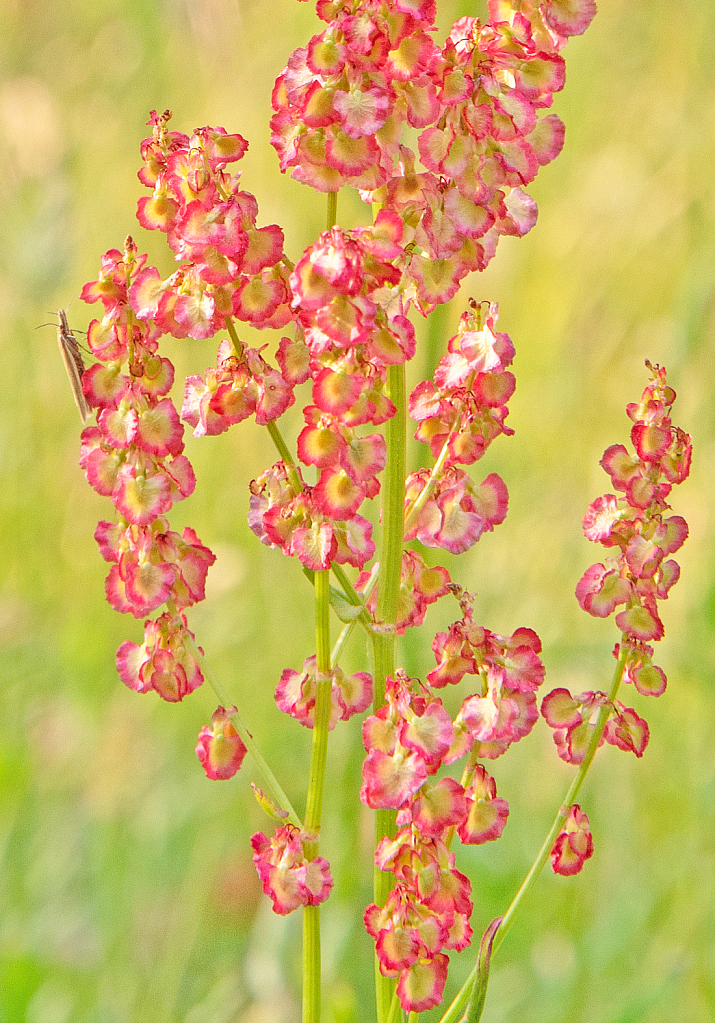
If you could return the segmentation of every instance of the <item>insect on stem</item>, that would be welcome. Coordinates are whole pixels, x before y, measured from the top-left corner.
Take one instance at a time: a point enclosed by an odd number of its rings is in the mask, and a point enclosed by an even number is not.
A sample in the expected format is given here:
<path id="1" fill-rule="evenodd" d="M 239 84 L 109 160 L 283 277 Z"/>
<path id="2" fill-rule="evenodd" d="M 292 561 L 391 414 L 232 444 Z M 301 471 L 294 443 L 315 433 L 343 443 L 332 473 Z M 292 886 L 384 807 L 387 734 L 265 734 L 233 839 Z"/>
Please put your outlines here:
<path id="1" fill-rule="evenodd" d="M 66 312 L 60 309 L 58 313 L 60 323 L 57 329 L 58 343 L 67 375 L 69 379 L 75 401 L 83 423 L 87 420 L 92 410 L 82 390 L 82 379 L 85 369 L 78 343 L 68 324 Z"/>

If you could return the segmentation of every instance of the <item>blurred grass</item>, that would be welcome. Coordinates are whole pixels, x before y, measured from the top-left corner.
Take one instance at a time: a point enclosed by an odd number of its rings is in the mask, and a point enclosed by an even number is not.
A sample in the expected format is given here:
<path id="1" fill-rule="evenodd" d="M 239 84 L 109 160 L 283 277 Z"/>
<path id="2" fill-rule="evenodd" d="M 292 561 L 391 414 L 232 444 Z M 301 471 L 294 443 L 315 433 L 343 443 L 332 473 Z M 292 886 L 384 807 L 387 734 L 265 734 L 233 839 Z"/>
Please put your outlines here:
<path id="1" fill-rule="evenodd" d="M 172 264 L 159 238 L 142 233 L 134 220 L 138 148 L 150 107 L 174 109 L 177 129 L 217 123 L 250 139 L 243 184 L 259 198 L 261 223 L 281 223 L 293 259 L 323 226 L 324 199 L 279 175 L 268 132 L 270 88 L 291 50 L 319 29 L 311 5 L 205 0 L 0 1 L 0 164 L 4 194 L 0 219 L 0 529 L 4 538 L 0 598 L 0 1023 L 280 1023 L 297 1020 L 300 920 L 275 918 L 260 898 L 247 836 L 268 826 L 249 793 L 250 767 L 224 786 L 206 782 L 192 753 L 196 734 L 214 708 L 209 692 L 199 691 L 177 708 L 126 691 L 114 672 L 114 651 L 121 641 L 141 635 L 141 624 L 114 614 L 103 599 L 104 566 L 92 539 L 95 523 L 111 509 L 87 487 L 77 464 L 79 426 L 49 327 L 35 330 L 96 275 L 100 254 L 132 233 L 166 274 Z M 695 439 L 694 472 L 672 503 L 691 523 L 680 582 L 663 608 L 667 634 L 658 655 L 670 679 L 663 699 L 635 703 L 651 725 L 651 743 L 642 762 L 610 748 L 600 754 L 581 800 L 592 820 L 597 852 L 577 879 L 545 877 L 494 963 L 484 1023 L 625 1023 L 715 1019 L 715 820 L 713 480 L 715 476 L 713 381 L 715 213 L 711 182 L 715 164 L 714 7 L 691 0 L 601 0 L 599 15 L 584 37 L 569 43 L 567 87 L 553 107 L 567 123 L 567 147 L 531 188 L 540 206 L 539 224 L 523 241 L 505 240 L 487 272 L 467 282 L 452 309 L 438 313 L 444 340 L 453 330 L 468 294 L 500 301 L 502 327 L 516 342 L 518 386 L 509 418 L 517 437 L 497 443 L 474 473 L 501 472 L 512 495 L 507 522 L 464 557 L 448 561 L 454 578 L 478 593 L 475 617 L 501 634 L 528 624 L 543 638 L 549 687 L 603 688 L 610 674 L 614 627 L 581 614 L 572 595 L 576 580 L 598 554 L 582 537 L 579 522 L 588 502 L 609 488 L 597 462 L 607 444 L 628 440 L 625 402 L 637 399 L 645 382 L 644 358 L 666 364 L 679 397 L 675 418 Z M 312 653 L 312 618 L 306 586 L 295 565 L 255 543 L 246 525 L 247 482 L 274 458 L 266 434 L 245 424 L 221 438 L 186 444 L 199 481 L 195 495 L 172 513 L 177 528 L 189 522 L 218 554 L 207 601 L 191 612 L 190 625 L 300 808 L 310 735 L 278 714 L 271 695 L 281 670 Z M 324 916 L 326 1023 L 369 1023 L 372 951 L 359 916 L 370 897 L 370 819 L 357 805 L 361 747 L 357 721 L 332 733 L 324 846 L 337 882 Z M 498 844 L 460 851 L 458 863 L 473 880 L 475 931 L 506 908 L 538 846 L 570 776 L 543 725 L 494 767 L 500 793 L 512 804 L 509 825 Z M 402 646 L 407 670 L 423 674 L 432 665 L 428 638 L 455 616 L 441 604 Z M 182 372 L 200 372 L 213 361 L 212 344 L 169 341 L 167 351 Z M 356 223 L 367 213 L 356 198 L 340 197 L 341 222 Z M 423 330 L 424 355 L 415 373 L 430 373 L 440 353 Z M 451 991 L 472 965 L 468 953 L 453 958 Z M 474 8 L 449 2 L 442 7 L 441 27 Z M 75 302 L 69 322 L 84 327 L 91 313 Z M 357 667 L 364 653 L 356 638 L 347 660 Z"/>

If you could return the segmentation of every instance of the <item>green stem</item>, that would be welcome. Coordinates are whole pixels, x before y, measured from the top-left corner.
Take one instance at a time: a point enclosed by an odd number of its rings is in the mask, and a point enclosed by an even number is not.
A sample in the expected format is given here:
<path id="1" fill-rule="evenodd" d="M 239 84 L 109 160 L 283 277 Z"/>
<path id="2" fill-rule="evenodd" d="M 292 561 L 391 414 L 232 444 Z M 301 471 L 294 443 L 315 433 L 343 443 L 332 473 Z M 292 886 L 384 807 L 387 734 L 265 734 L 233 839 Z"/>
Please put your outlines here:
<path id="1" fill-rule="evenodd" d="M 396 986 L 391 999 L 387 1023 L 401 1023 L 404 1019 L 403 1011 L 396 992 Z M 413 1017 L 416 1021 L 417 1016 Z"/>
<path id="2" fill-rule="evenodd" d="M 332 562 L 331 568 L 336 578 L 340 584 L 348 601 L 352 606 L 357 607 L 363 606 L 368 594 L 367 590 L 363 596 L 357 593 L 344 571 L 341 565 Z M 368 610 L 364 609 L 358 616 L 357 620 L 369 631 L 372 627 L 372 618 Z M 370 589 L 374 587 L 374 582 Z"/>
<path id="3" fill-rule="evenodd" d="M 303 1010 L 302 1018 L 303 1023 L 320 1023 L 321 992 L 320 987 L 321 983 L 320 906 L 304 906 L 303 911 Z"/>
<path id="4" fill-rule="evenodd" d="M 244 350 L 243 345 L 239 338 L 232 320 L 230 316 L 225 316 L 225 325 L 231 339 L 235 355 L 239 358 L 243 358 Z"/>
<path id="5" fill-rule="evenodd" d="M 242 721 L 236 710 L 231 715 L 232 722 L 258 769 L 266 788 L 277 805 L 288 813 L 288 820 L 298 828 L 302 828 L 301 821 L 279 783 L 258 749 L 254 740 Z M 185 634 L 184 645 L 198 663 L 204 677 L 213 690 L 222 706 L 228 709 L 235 705 L 205 660 L 194 640 Z"/>
<path id="6" fill-rule="evenodd" d="M 358 621 L 363 622 L 363 613 L 357 619 L 344 625 L 333 648 L 331 655 L 331 662 L 334 667 L 337 664 L 341 655 L 346 642 Z M 371 573 L 363 592 L 364 599 L 366 602 L 376 585 L 379 569 L 379 562 L 376 562 L 373 566 Z M 368 621 L 369 636 L 371 634 L 372 624 L 369 612 L 365 611 Z"/>
<path id="7" fill-rule="evenodd" d="M 294 465 L 295 463 L 275 421 L 269 420 L 266 427 L 275 446 L 286 466 Z"/>
<path id="8" fill-rule="evenodd" d="M 627 654 L 626 637 L 622 635 L 620 654 L 614 674 L 608 703 L 600 709 L 586 753 L 560 807 L 552 825 L 532 866 L 504 916 L 495 936 L 492 947 L 492 957 L 500 945 L 513 922 L 514 916 L 548 860 L 555 841 L 564 825 L 571 807 L 575 801 L 597 750 L 611 711 L 611 705 L 616 698 L 623 675 Z M 478 967 L 475 965 L 465 983 L 442 1018 L 440 1023 L 456 1023 L 469 998 Z"/>
<path id="9" fill-rule="evenodd" d="M 340 584 L 350 604 L 357 607 L 364 603 L 364 598 L 357 593 L 346 575 L 342 565 L 335 563 L 331 563 L 331 568 L 336 578 Z"/>
<path id="10" fill-rule="evenodd" d="M 317 857 L 324 788 L 332 687 L 329 620 L 330 573 L 328 569 L 314 572 L 316 621 L 316 698 L 311 761 L 304 830 L 308 833 L 304 845 L 305 857 L 310 860 Z M 303 1023 L 320 1023 L 320 986 L 321 958 L 319 906 L 306 906 L 304 910 L 303 953 Z"/>
<path id="11" fill-rule="evenodd" d="M 327 230 L 330 230 L 337 222 L 337 203 L 338 191 L 327 193 Z"/>
<path id="12" fill-rule="evenodd" d="M 331 663 L 329 625 L 329 570 L 315 571 L 316 643 L 317 662 L 316 666 L 317 686 L 310 776 L 305 819 L 305 829 L 312 832 L 319 830 L 321 817 L 331 699 Z"/>
<path id="13" fill-rule="evenodd" d="M 292 485 L 297 492 L 303 492 L 303 485 L 295 463 L 275 421 L 269 420 L 267 424 L 267 429 L 280 456 L 284 464 Z"/>
<path id="14" fill-rule="evenodd" d="M 329 621 L 330 569 L 314 571 L 316 656 L 316 696 L 311 759 L 305 818 L 305 829 L 307 836 L 303 843 L 306 859 L 311 860 L 317 856 L 324 790 L 332 684 Z M 305 906 L 303 912 L 303 982 L 302 1017 L 303 1023 L 320 1023 L 321 1007 L 321 951 L 319 906 Z M 295 486 L 302 491 L 297 470 L 276 424 L 269 420 L 268 429 Z M 328 193 L 328 230 L 335 224 L 337 208 L 337 192 Z"/>
<path id="15" fill-rule="evenodd" d="M 388 368 L 388 384 L 389 396 L 397 410 L 395 416 L 388 422 L 386 430 L 387 461 L 384 475 L 382 515 L 382 540 L 375 625 L 372 637 L 374 690 L 373 713 L 377 712 L 385 703 L 385 681 L 395 671 L 395 653 L 397 610 L 400 587 L 404 528 L 404 501 L 406 446 L 406 411 L 404 366 L 400 365 Z M 394 979 L 382 977 L 376 957 L 375 966 L 377 1012 L 378 1023 L 388 1021 L 395 983 Z M 389 810 L 376 810 L 375 839 L 376 845 L 386 836 L 394 833 L 395 813 Z M 374 898 L 377 905 L 384 906 L 391 887 L 391 875 L 374 867 Z"/>
<path id="16" fill-rule="evenodd" d="M 426 485 L 415 500 L 408 508 L 405 514 L 405 532 L 409 529 L 433 493 L 440 480 L 445 463 L 450 453 L 449 443 L 461 425 L 461 410 L 456 417 Z"/>
<path id="17" fill-rule="evenodd" d="M 385 678 L 394 671 L 397 611 L 400 586 L 404 529 L 404 501 L 406 446 L 405 376 L 403 365 L 388 367 L 389 396 L 397 410 L 395 416 L 388 421 L 386 433 L 387 457 L 383 488 L 382 525 L 382 542 L 376 614 L 374 711 L 378 711 L 384 705 Z"/>

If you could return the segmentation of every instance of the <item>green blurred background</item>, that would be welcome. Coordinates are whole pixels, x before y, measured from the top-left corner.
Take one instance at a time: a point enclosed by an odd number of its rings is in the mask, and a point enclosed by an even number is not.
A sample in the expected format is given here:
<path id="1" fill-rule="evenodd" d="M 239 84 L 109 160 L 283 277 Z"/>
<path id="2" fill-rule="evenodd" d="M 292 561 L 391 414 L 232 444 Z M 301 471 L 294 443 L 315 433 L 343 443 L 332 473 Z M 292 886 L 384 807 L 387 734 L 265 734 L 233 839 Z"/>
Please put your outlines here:
<path id="1" fill-rule="evenodd" d="M 70 323 L 82 329 L 94 313 L 76 299 L 83 283 L 96 277 L 100 254 L 132 233 L 165 275 L 173 268 L 167 248 L 136 225 L 138 149 L 150 108 L 172 108 L 177 130 L 217 123 L 250 139 L 242 182 L 259 198 L 261 224 L 280 222 L 293 260 L 324 225 L 324 198 L 280 176 L 268 138 L 269 90 L 291 51 L 320 29 L 311 5 L 288 0 L 0 0 L 0 474 L 0 657 L 0 1023 L 291 1023 L 299 1018 L 300 919 L 274 917 L 255 879 L 247 837 L 270 826 L 250 795 L 250 764 L 230 783 L 207 782 L 193 752 L 196 735 L 216 705 L 203 689 L 176 707 L 128 691 L 115 675 L 114 652 L 123 639 L 139 640 L 142 624 L 114 613 L 104 601 L 104 566 L 92 537 L 97 519 L 111 515 L 110 505 L 89 489 L 77 464 L 80 427 L 57 351 L 51 310 L 69 306 Z M 598 463 L 605 446 L 629 438 L 624 403 L 638 398 L 646 381 L 645 358 L 665 364 L 679 396 L 675 421 L 694 436 L 693 476 L 672 498 L 692 533 L 680 556 L 683 577 L 662 610 L 667 632 L 657 658 L 669 675 L 668 691 L 659 701 L 633 700 L 651 726 L 651 744 L 642 761 L 609 747 L 600 753 L 581 799 L 592 823 L 597 852 L 576 879 L 545 875 L 494 962 L 484 1023 L 653 1023 L 715 1019 L 715 767 L 713 505 L 715 465 L 714 394 L 715 170 L 715 6 L 701 0 L 603 0 L 590 30 L 567 46 L 567 85 L 553 107 L 567 123 L 566 149 L 532 186 L 541 218 L 528 238 L 504 240 L 482 279 L 472 278 L 423 343 L 412 381 L 431 371 L 469 295 L 500 301 L 501 325 L 516 343 L 518 387 L 509 420 L 517 436 L 497 442 L 474 474 L 502 473 L 512 495 L 507 522 L 460 559 L 444 560 L 457 581 L 477 592 L 476 619 L 503 635 L 524 624 L 542 635 L 548 687 L 606 688 L 616 627 L 581 613 L 572 594 L 581 572 L 601 555 L 582 536 L 579 522 L 589 501 L 610 488 Z M 210 574 L 208 600 L 190 613 L 190 626 L 301 811 L 310 734 L 278 713 L 271 698 L 282 667 L 298 667 L 313 650 L 311 597 L 296 564 L 258 545 L 246 526 L 247 482 L 275 459 L 266 432 L 246 422 L 220 438 L 186 442 L 198 479 L 196 494 L 171 512 L 175 529 L 189 523 L 220 558 Z M 323 914 L 326 1023 L 370 1023 L 372 950 L 360 918 L 370 895 L 370 815 L 357 804 L 361 753 L 359 721 L 332 732 L 324 843 L 337 883 Z M 571 775 L 543 724 L 492 767 L 512 815 L 500 842 L 458 852 L 458 864 L 473 881 L 475 932 L 505 909 L 541 842 Z M 457 615 L 444 600 L 403 644 L 402 662 L 421 676 L 433 665 L 429 638 Z M 179 372 L 202 372 L 215 358 L 215 343 L 166 341 Z M 340 196 L 339 217 L 346 227 L 368 219 L 359 199 Z M 484 8 L 449 0 L 441 6 L 440 25 Z M 454 959 L 448 997 L 474 961 L 469 951 Z M 364 667 L 362 640 L 354 638 L 344 664 Z"/>

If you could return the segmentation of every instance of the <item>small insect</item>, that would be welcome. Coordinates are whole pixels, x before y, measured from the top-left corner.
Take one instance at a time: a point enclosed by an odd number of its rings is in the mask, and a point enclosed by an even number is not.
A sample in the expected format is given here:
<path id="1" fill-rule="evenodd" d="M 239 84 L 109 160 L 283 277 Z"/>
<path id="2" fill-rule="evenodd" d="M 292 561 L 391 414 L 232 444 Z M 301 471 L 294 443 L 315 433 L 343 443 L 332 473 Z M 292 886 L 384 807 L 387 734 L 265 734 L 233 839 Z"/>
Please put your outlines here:
<path id="1" fill-rule="evenodd" d="M 59 309 L 58 316 L 60 321 L 57 329 L 58 343 L 75 401 L 83 423 L 87 420 L 91 413 L 92 409 L 82 391 L 82 379 L 85 369 L 78 343 L 68 324 L 66 312 Z"/>

